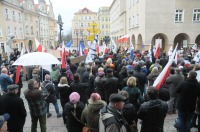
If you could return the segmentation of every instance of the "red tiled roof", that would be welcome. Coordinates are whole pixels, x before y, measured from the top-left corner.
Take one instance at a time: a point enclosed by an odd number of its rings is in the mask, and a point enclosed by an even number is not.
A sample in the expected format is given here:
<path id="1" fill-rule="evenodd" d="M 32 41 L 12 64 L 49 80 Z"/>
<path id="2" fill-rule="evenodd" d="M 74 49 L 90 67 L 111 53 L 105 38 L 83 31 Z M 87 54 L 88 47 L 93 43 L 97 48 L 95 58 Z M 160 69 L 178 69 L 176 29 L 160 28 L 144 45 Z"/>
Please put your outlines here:
<path id="1" fill-rule="evenodd" d="M 92 12 L 92 14 L 97 12 L 94 12 L 85 7 L 86 8 L 81 9 L 77 12 L 74 14 L 81 14 L 85 12 L 83 11 L 87 11 L 87 13 L 91 14 Z"/>

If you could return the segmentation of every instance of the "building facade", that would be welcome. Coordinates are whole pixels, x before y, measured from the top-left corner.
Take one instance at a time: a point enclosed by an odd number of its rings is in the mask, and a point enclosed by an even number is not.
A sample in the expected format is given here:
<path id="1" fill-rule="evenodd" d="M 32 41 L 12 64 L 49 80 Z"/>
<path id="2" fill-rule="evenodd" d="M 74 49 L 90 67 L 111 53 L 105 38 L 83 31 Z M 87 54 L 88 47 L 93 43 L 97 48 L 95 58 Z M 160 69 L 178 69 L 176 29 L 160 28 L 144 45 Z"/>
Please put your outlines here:
<path id="1" fill-rule="evenodd" d="M 128 43 L 132 42 L 136 49 L 145 50 L 149 49 L 150 44 L 155 45 L 155 41 L 160 38 L 162 42 L 162 50 L 168 50 L 171 45 L 175 46 L 178 42 L 179 46 L 179 49 L 187 46 L 191 46 L 196 43 L 200 46 L 200 34 L 199 30 L 200 26 L 200 0 L 193 0 L 189 2 L 186 0 L 173 0 L 168 1 L 162 0 L 150 0 L 152 1 L 144 0 L 127 0 L 125 5 L 119 3 L 120 0 L 114 0 L 110 8 L 111 26 L 111 35 L 115 37 L 115 42 L 119 38 L 124 35 L 130 35 L 129 41 Z M 115 9 L 119 11 L 121 6 L 124 6 L 126 10 L 126 17 L 125 22 L 125 27 L 120 29 L 116 30 L 116 23 L 120 23 L 120 18 L 121 16 L 119 12 L 116 17 L 113 13 Z"/>
<path id="2" fill-rule="evenodd" d="M 86 45 L 87 41 L 86 37 L 91 36 L 89 35 L 93 35 L 88 32 L 88 28 L 90 28 L 90 24 L 94 22 L 94 23 L 98 23 L 97 13 L 92 11 L 85 7 L 85 8 L 79 10 L 78 12 L 74 13 L 74 17 L 72 21 L 72 32 L 73 46 L 76 47 L 78 46 L 80 41 L 83 40 L 85 45 Z"/>
<path id="3" fill-rule="evenodd" d="M 106 36 L 110 36 L 110 16 L 109 7 L 101 7 L 100 9 L 99 7 L 98 16 L 98 20 L 99 26 L 98 24 L 99 28 L 99 40 L 100 40 L 99 44 L 102 45 L 103 43 L 103 41 Z"/>
<path id="4" fill-rule="evenodd" d="M 50 0 L 48 5 L 45 0 L 37 0 L 39 1 L 31 0 L 2 0 L 0 3 L 0 9 L 2 13 L 0 13 L 4 17 L 1 17 L 3 21 L 0 21 L 0 27 L 2 35 L 2 37 L 0 37 L 1 49 L 4 52 L 10 52 L 6 48 L 6 42 L 8 39 L 8 37 L 11 33 L 15 36 L 12 41 L 12 47 L 13 49 L 18 48 L 16 49 L 20 50 L 24 47 L 27 51 L 36 51 L 35 38 L 48 50 L 51 47 L 56 45 L 55 39 L 57 35 L 57 28 L 56 30 L 57 25 L 53 11 L 53 8 L 51 3 Z"/>

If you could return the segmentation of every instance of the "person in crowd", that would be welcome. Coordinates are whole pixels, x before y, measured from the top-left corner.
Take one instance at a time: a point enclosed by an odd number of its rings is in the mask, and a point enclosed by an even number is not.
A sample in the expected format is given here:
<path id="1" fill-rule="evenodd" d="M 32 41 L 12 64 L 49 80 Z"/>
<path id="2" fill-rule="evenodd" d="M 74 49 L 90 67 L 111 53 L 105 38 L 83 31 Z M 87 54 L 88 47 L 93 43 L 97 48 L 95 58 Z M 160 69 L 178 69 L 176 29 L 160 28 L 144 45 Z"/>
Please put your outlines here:
<path id="1" fill-rule="evenodd" d="M 8 113 L 4 113 L 6 114 L 0 115 L 0 132 L 7 132 L 7 122 L 10 118 L 10 115 Z"/>
<path id="2" fill-rule="evenodd" d="M 13 84 L 13 82 L 12 77 L 15 75 L 12 74 L 8 75 L 8 70 L 6 68 L 2 68 L 0 76 L 0 80 L 1 88 L 5 95 L 6 92 L 7 94 L 7 86 Z"/>
<path id="3" fill-rule="evenodd" d="M 162 58 L 160 60 L 160 64 L 162 67 L 163 69 L 165 67 L 168 62 L 168 56 L 167 58 L 166 53 L 163 53 Z"/>
<path id="4" fill-rule="evenodd" d="M 58 92 L 58 88 L 57 87 L 60 80 L 58 80 L 59 74 L 59 67 L 55 65 L 52 65 L 52 71 L 50 72 L 50 76 L 51 80 L 54 84 L 55 88 L 55 92 L 56 98 L 59 97 Z"/>
<path id="5" fill-rule="evenodd" d="M 83 102 L 80 101 L 80 95 L 76 92 L 74 92 L 70 94 L 69 99 L 70 101 L 66 104 L 65 105 L 64 111 L 66 119 L 66 127 L 68 131 L 69 132 L 82 132 L 82 131 L 84 124 L 81 123 L 81 115 L 83 110 L 85 106 Z"/>
<path id="6" fill-rule="evenodd" d="M 70 69 L 70 71 L 74 74 L 75 74 L 77 69 L 76 65 L 72 64 L 70 59 L 67 59 L 67 64 L 69 65 Z"/>
<path id="7" fill-rule="evenodd" d="M 102 67 L 102 71 L 98 70 L 97 77 L 95 79 L 94 83 L 95 91 L 100 95 L 102 100 L 105 100 L 105 92 L 103 86 L 103 82 L 101 81 L 105 78 L 105 74 L 103 69 Z"/>
<path id="8" fill-rule="evenodd" d="M 180 84 L 177 88 L 176 91 L 179 95 L 178 100 L 178 130 L 181 132 L 190 132 L 191 125 L 191 121 L 193 114 L 195 110 L 196 102 L 198 96 L 199 98 L 200 94 L 200 85 L 198 81 L 196 80 L 197 74 L 195 71 L 190 71 L 188 75 L 188 78 L 182 82 Z"/>
<path id="9" fill-rule="evenodd" d="M 179 84 L 183 81 L 184 81 L 184 77 L 181 72 L 181 69 L 177 68 L 175 70 L 175 74 L 172 75 L 167 78 L 166 77 L 166 82 L 168 85 L 168 87 L 170 95 L 170 100 L 168 102 L 168 114 L 176 114 L 177 106 L 177 100 L 178 96 L 176 92 L 176 89 Z"/>
<path id="10" fill-rule="evenodd" d="M 85 124 L 86 124 L 86 126 L 90 128 L 90 132 L 99 132 L 99 113 L 100 109 L 104 107 L 106 104 L 102 99 L 101 101 L 101 96 L 97 93 L 92 93 L 89 100 L 88 101 L 88 105 L 86 106 L 85 107 L 82 113 L 81 118 L 81 122 Z"/>
<path id="11" fill-rule="evenodd" d="M 142 132 L 163 132 L 164 120 L 166 116 L 168 110 L 168 106 L 166 102 L 159 99 L 159 94 L 158 90 L 154 87 L 149 87 L 149 89 L 147 91 L 147 96 L 149 100 L 148 101 L 143 103 L 139 109 L 138 114 L 138 118 L 142 120 L 141 131 Z"/>
<path id="12" fill-rule="evenodd" d="M 34 66 L 32 70 L 32 78 L 38 78 L 39 76 L 39 67 L 38 66 Z"/>
<path id="13" fill-rule="evenodd" d="M 122 88 L 126 87 L 127 86 L 127 82 L 130 77 L 133 77 L 134 71 L 132 70 L 128 70 L 127 73 L 128 76 L 127 77 L 123 79 L 123 83 Z"/>
<path id="14" fill-rule="evenodd" d="M 28 83 L 28 90 L 27 88 L 24 92 L 25 97 L 28 102 L 29 110 L 30 110 L 31 120 L 31 132 L 36 132 L 37 130 L 37 123 L 39 119 L 40 124 L 41 132 L 46 132 L 46 104 L 45 99 L 48 95 L 44 87 L 41 87 L 42 84 L 41 83 L 39 79 L 39 78 L 31 79 L 30 79 Z"/>
<path id="15" fill-rule="evenodd" d="M 60 75 L 58 77 L 58 82 L 60 82 L 60 80 L 62 77 L 66 77 L 67 79 L 66 68 L 62 68 L 60 71 Z M 58 89 L 56 89 L 56 96 L 58 100 L 60 97 L 58 91 Z"/>
<path id="16" fill-rule="evenodd" d="M 62 116 L 59 111 L 59 108 L 57 100 L 55 94 L 55 87 L 53 83 L 53 82 L 50 81 L 50 75 L 46 74 L 45 77 L 45 81 L 42 82 L 42 86 L 47 90 L 48 94 L 47 98 L 44 100 L 46 100 L 47 108 L 47 118 L 51 117 L 52 115 L 49 111 L 49 106 L 51 102 L 54 106 L 55 110 L 57 114 L 57 118 L 61 117 Z"/>
<path id="17" fill-rule="evenodd" d="M 0 114 L 7 113 L 9 113 L 11 117 L 8 121 L 8 131 L 11 132 L 23 132 L 23 127 L 25 123 L 26 115 L 26 111 L 23 100 L 22 99 L 18 97 L 17 93 L 19 92 L 19 86 L 15 84 L 11 85 L 10 84 L 7 88 L 8 90 L 7 94 L 3 95 L 0 99 Z"/>
<path id="18" fill-rule="evenodd" d="M 119 82 L 117 78 L 113 76 L 113 70 L 109 68 L 106 70 L 107 75 L 106 76 L 102 81 L 103 86 L 105 94 L 105 100 L 108 104 L 109 102 L 109 96 L 113 93 L 118 93 L 119 87 Z"/>
<path id="19" fill-rule="evenodd" d="M 140 90 L 142 95 L 145 94 L 147 93 L 145 92 L 146 90 L 146 86 L 145 86 L 147 83 L 147 76 L 143 73 L 141 71 L 141 67 L 138 63 L 135 67 L 135 70 L 133 76 L 137 78 L 137 86 Z"/>
<path id="20" fill-rule="evenodd" d="M 157 67 L 154 67 L 151 72 L 147 77 L 148 81 L 148 85 L 151 86 L 152 86 L 154 82 L 159 75 L 160 73 Z"/>
<path id="21" fill-rule="evenodd" d="M 75 92 L 79 93 L 80 97 L 80 101 L 84 103 L 85 105 L 87 103 L 87 99 L 86 90 L 89 86 L 89 84 L 87 83 L 81 83 L 80 80 L 80 75 L 77 73 L 75 73 L 74 76 L 74 82 L 71 83 L 70 86 L 72 90 L 72 92 Z"/>
<path id="22" fill-rule="evenodd" d="M 50 75 L 50 72 L 48 70 L 44 69 L 41 67 L 39 71 L 39 78 L 42 83 L 45 79 L 45 75 L 47 74 Z"/>
<path id="23" fill-rule="evenodd" d="M 74 76 L 70 69 L 70 67 L 71 66 L 67 65 L 66 70 L 66 74 L 69 86 L 74 80 Z"/>
<path id="24" fill-rule="evenodd" d="M 82 84 L 83 80 L 83 73 L 88 70 L 86 69 L 85 65 L 85 62 L 81 62 L 79 67 L 78 68 L 76 72 L 79 73 L 80 77 L 80 81 Z"/>
<path id="25" fill-rule="evenodd" d="M 124 101 L 127 99 L 124 96 L 116 93 L 114 93 L 110 95 L 109 99 L 109 103 L 108 105 L 103 107 L 100 111 L 99 126 L 99 132 L 129 132 L 130 130 L 129 126 L 127 122 L 123 116 L 122 111 L 124 107 Z"/>
<path id="26" fill-rule="evenodd" d="M 136 86 L 137 82 L 136 84 L 136 78 L 134 77 L 130 77 L 127 81 L 127 86 L 122 89 L 123 90 L 128 92 L 129 96 L 129 97 L 128 99 L 131 104 L 133 104 L 136 109 L 136 113 L 137 112 L 140 106 L 144 101 L 144 100 L 139 88 L 137 87 Z"/>
<path id="27" fill-rule="evenodd" d="M 64 124 L 66 124 L 66 120 L 64 116 L 65 115 L 64 111 L 64 107 L 67 102 L 69 102 L 69 97 L 72 92 L 72 90 L 68 83 L 67 78 L 65 77 L 61 77 L 60 81 L 58 85 L 58 91 L 60 95 L 60 100 L 63 111 L 63 120 Z"/>
<path id="28" fill-rule="evenodd" d="M 128 123 L 130 125 L 128 126 L 135 125 L 135 129 L 137 129 L 137 124 L 136 126 L 137 118 L 137 113 L 136 108 L 131 102 L 130 104 L 129 97 L 129 93 L 126 91 L 123 90 L 119 92 L 118 93 L 124 96 L 125 98 L 126 96 L 125 104 L 123 110 L 122 110 L 124 117 Z"/>
<path id="29" fill-rule="evenodd" d="M 21 90 L 23 86 L 22 80 L 23 74 L 20 70 L 19 77 L 19 79 L 17 83 L 16 80 L 16 75 L 17 67 L 19 66 L 15 66 L 13 72 L 14 75 L 13 75 L 12 79 L 15 85 L 16 83 L 19 87 L 17 95 L 20 97 L 21 93 Z"/>
<path id="30" fill-rule="evenodd" d="M 159 72 L 161 72 L 163 67 L 160 65 L 160 60 L 158 59 L 156 59 L 155 63 L 150 66 L 149 70 L 152 71 L 153 68 L 156 67 L 158 68 Z"/>

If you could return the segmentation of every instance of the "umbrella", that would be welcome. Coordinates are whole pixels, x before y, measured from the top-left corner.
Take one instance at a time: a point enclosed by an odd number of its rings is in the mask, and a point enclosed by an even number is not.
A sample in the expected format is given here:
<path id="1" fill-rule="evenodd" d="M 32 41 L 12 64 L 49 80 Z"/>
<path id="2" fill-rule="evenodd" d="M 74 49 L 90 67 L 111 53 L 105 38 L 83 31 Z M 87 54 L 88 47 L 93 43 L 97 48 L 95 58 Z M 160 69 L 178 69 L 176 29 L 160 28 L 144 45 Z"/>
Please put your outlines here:
<path id="1" fill-rule="evenodd" d="M 24 66 L 37 65 L 48 65 L 57 64 L 61 64 L 61 62 L 55 57 L 51 54 L 44 52 L 32 52 L 34 53 L 29 53 L 22 56 L 17 59 L 12 65 L 20 65 Z"/>

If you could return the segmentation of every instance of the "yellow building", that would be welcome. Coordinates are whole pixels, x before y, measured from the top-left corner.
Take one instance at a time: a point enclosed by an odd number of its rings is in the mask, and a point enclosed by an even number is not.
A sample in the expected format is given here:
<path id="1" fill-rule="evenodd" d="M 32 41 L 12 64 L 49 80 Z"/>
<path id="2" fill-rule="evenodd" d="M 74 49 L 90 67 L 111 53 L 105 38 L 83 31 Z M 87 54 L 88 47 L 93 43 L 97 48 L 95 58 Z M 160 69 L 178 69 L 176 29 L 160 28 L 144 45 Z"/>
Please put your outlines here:
<path id="1" fill-rule="evenodd" d="M 75 13 L 74 12 L 74 17 L 72 21 L 72 32 L 73 46 L 76 47 L 77 47 L 80 41 L 83 40 L 86 47 L 87 40 L 86 39 L 87 36 L 93 35 L 91 34 L 86 30 L 90 27 L 90 23 L 94 23 L 92 22 L 98 23 L 97 14 L 96 12 L 92 12 L 92 11 L 85 7 L 85 8 L 82 9 Z"/>
<path id="2" fill-rule="evenodd" d="M 99 30 L 100 31 L 99 34 L 99 40 L 100 40 L 99 44 L 101 45 L 103 44 L 103 40 L 105 37 L 106 36 L 110 36 L 110 16 L 109 7 L 102 7 L 100 8 L 99 9 L 98 14 Z"/>

